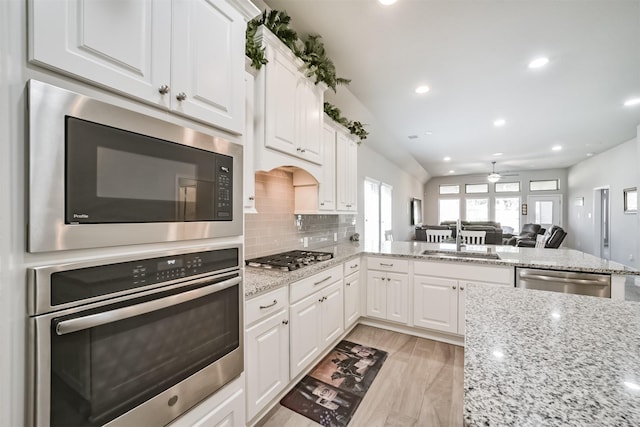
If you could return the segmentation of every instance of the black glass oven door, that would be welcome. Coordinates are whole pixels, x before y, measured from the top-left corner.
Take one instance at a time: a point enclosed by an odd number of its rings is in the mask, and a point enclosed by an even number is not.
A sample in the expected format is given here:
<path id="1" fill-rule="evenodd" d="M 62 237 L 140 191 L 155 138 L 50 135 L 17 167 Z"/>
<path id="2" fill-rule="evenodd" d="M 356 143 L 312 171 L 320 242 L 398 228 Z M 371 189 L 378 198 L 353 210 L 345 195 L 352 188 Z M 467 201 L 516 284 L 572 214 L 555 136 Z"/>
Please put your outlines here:
<path id="1" fill-rule="evenodd" d="M 51 371 L 50 416 L 51 426 L 100 426 L 116 418 L 210 365 L 240 346 L 239 277 L 235 277 L 213 285 L 200 286 L 185 292 L 168 291 L 151 297 L 144 297 L 102 308 L 51 319 Z M 233 285 L 209 294 L 210 289 L 225 282 Z M 185 299 L 186 294 L 189 299 L 184 302 L 173 303 Z M 109 321 L 113 316 L 122 320 Z M 130 317 L 132 310 L 137 313 Z"/>
<path id="2" fill-rule="evenodd" d="M 65 223 L 72 224 L 134 223 L 232 220 L 232 157 L 72 117 L 67 115 L 65 130 L 66 139 L 65 186 Z"/>

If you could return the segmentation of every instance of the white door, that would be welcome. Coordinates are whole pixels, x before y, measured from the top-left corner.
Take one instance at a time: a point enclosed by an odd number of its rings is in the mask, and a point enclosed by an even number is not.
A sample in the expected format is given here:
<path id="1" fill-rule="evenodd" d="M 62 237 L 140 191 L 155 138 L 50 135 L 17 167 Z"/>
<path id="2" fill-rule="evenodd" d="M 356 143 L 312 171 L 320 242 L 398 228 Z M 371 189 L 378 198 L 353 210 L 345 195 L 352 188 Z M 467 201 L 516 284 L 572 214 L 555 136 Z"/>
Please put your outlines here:
<path id="1" fill-rule="evenodd" d="M 408 274 L 391 273 L 387 273 L 388 278 L 387 283 L 387 320 L 389 320 L 406 324 L 408 321 Z"/>
<path id="2" fill-rule="evenodd" d="M 173 5 L 173 41 L 171 78 L 172 82 L 172 92 L 171 108 L 175 111 L 227 130 L 236 134 L 242 134 L 244 129 L 244 60 L 245 22 L 243 16 L 224 0 L 174 0 Z"/>
<path id="3" fill-rule="evenodd" d="M 297 138 L 299 151 L 297 151 L 298 155 L 306 160 L 322 165 L 322 138 L 323 110 L 322 101 L 315 90 L 315 85 L 307 79 L 301 76 L 298 82 L 296 99 L 297 103 L 296 111 L 298 115 L 296 125 L 298 132 Z"/>
<path id="4" fill-rule="evenodd" d="M 268 67 L 263 67 L 266 78 L 266 97 L 265 146 L 297 156 L 297 148 L 295 119 L 296 113 L 296 90 L 299 78 L 299 74 L 294 64 L 286 57 L 274 49 L 267 48 L 267 58 L 269 62 Z"/>
<path id="5" fill-rule="evenodd" d="M 322 132 L 323 153 L 322 172 L 322 181 L 319 185 L 319 210 L 323 210 L 332 211 L 336 209 L 335 197 L 336 189 L 336 131 L 330 126 L 324 124 Z"/>
<path id="6" fill-rule="evenodd" d="M 359 272 L 346 277 L 344 280 L 345 284 L 344 306 L 345 320 L 344 319 L 346 329 L 353 324 L 360 316 L 360 295 Z"/>
<path id="7" fill-rule="evenodd" d="M 422 327 L 452 333 L 458 333 L 458 281 L 456 280 L 416 275 L 414 277 L 414 325 Z"/>
<path id="8" fill-rule="evenodd" d="M 527 200 L 528 202 L 528 223 L 540 224 L 544 228 L 548 229 L 553 225 L 557 225 L 562 227 L 562 195 L 558 194 L 551 194 L 549 195 L 529 195 Z"/>
<path id="9" fill-rule="evenodd" d="M 373 317 L 383 319 L 387 319 L 387 278 L 385 273 L 377 271 L 367 271 L 367 282 L 366 286 L 367 292 L 366 298 L 367 302 L 367 315 Z"/>
<path id="10" fill-rule="evenodd" d="M 344 321 L 343 280 L 339 281 L 323 290 L 322 294 L 325 298 L 321 304 L 321 317 L 322 339 L 322 347 L 323 349 L 336 339 L 344 330 Z"/>
<path id="11" fill-rule="evenodd" d="M 65 72 L 115 90 L 125 95 L 169 107 L 170 93 L 163 94 L 158 91 L 164 85 L 170 87 L 171 36 L 171 2 L 162 0 L 147 1 L 133 0 L 112 1 L 108 0 L 71 0 L 62 2 L 46 0 L 35 0 L 29 3 L 32 20 L 29 59 L 40 65 Z"/>
<path id="12" fill-rule="evenodd" d="M 320 314 L 320 293 L 316 293 L 290 306 L 290 377 L 293 378 L 301 372 L 320 352 L 321 335 Z"/>
<path id="13" fill-rule="evenodd" d="M 247 352 L 247 418 L 251 419 L 256 414 L 288 384 L 289 378 L 289 342 L 288 311 L 284 310 L 279 313 L 263 321 L 247 330 L 246 338 Z"/>

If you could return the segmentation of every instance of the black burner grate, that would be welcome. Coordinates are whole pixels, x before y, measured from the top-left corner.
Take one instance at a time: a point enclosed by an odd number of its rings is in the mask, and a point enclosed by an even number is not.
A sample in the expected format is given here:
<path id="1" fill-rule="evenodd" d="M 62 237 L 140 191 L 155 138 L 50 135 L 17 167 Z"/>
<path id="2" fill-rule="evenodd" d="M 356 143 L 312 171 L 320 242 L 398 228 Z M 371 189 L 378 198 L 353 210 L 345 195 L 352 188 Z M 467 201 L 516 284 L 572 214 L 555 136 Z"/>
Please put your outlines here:
<path id="1" fill-rule="evenodd" d="M 291 271 L 312 264 L 333 258 L 333 254 L 329 252 L 303 251 L 299 250 L 294 250 L 277 254 L 251 259 L 245 261 L 248 266 L 265 268 L 268 269 L 276 269 L 284 271 Z"/>

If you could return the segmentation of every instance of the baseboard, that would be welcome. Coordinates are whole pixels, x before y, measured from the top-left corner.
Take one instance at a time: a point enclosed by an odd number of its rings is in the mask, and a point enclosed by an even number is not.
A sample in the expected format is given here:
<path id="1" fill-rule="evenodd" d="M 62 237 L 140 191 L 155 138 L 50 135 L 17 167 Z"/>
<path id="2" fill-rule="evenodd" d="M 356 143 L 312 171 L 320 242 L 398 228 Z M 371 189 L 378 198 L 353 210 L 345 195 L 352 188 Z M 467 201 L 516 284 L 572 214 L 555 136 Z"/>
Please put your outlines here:
<path id="1" fill-rule="evenodd" d="M 412 327 L 381 320 L 369 318 L 360 318 L 358 323 L 363 325 L 375 327 L 418 337 L 433 340 L 464 347 L 464 336 L 442 333 L 435 331 Z"/>

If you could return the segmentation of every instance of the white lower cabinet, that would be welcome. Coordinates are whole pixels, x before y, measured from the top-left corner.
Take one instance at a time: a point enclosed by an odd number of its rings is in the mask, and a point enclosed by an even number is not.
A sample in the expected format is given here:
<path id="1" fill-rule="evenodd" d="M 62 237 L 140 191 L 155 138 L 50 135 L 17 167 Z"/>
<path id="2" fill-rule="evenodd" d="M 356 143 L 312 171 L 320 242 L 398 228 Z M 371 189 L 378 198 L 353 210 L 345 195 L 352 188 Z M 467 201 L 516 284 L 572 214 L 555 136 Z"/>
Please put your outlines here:
<path id="1" fill-rule="evenodd" d="M 240 427 L 246 425 L 244 398 L 243 388 L 244 380 L 244 375 L 228 384 L 177 419 L 166 427 Z"/>
<path id="2" fill-rule="evenodd" d="M 408 302 L 409 304 L 408 267 L 408 262 L 404 260 L 377 258 L 368 258 L 367 285 L 367 316 L 398 322 L 406 324 L 409 319 Z"/>
<path id="3" fill-rule="evenodd" d="M 415 262 L 413 283 L 414 291 L 413 324 L 416 326 L 453 334 L 464 335 L 465 317 L 465 290 L 471 284 L 486 286 L 513 286 L 513 269 L 509 267 L 489 267 L 429 262 Z M 485 280 L 479 281 L 472 278 L 479 278 Z"/>
<path id="4" fill-rule="evenodd" d="M 345 330 L 357 321 L 361 315 L 360 303 L 361 299 L 360 276 L 359 268 L 361 260 L 359 256 L 358 258 L 344 263 L 344 317 Z"/>
<path id="5" fill-rule="evenodd" d="M 301 372 L 328 346 L 344 332 L 344 313 L 342 267 L 341 265 L 291 285 L 291 300 L 295 302 L 290 305 L 290 377 L 293 378 Z"/>
<path id="6" fill-rule="evenodd" d="M 285 388 L 289 381 L 289 323 L 288 288 L 282 288 L 258 298 L 247 302 L 247 323 L 249 327 L 245 330 L 247 390 L 247 419 L 251 419 Z"/>

